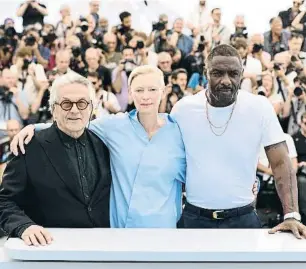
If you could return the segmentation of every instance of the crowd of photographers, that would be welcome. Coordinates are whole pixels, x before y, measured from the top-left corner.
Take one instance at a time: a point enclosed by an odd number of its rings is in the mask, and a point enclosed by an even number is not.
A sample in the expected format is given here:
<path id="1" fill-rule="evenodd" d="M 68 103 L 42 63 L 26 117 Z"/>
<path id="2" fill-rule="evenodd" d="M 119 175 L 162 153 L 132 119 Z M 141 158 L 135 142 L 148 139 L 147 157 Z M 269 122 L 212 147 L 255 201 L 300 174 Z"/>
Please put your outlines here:
<path id="1" fill-rule="evenodd" d="M 235 31 L 231 32 L 230 27 L 222 23 L 222 9 L 216 8 L 208 11 L 206 0 L 200 0 L 188 19 L 177 18 L 170 26 L 167 14 L 161 14 L 152 25 L 152 32 L 145 33 L 133 28 L 133 16 L 128 12 L 124 11 L 119 14 L 121 23 L 115 26 L 109 25 L 108 18 L 100 16 L 100 1 L 90 0 L 88 15 L 76 19 L 72 16 L 70 6 L 64 5 L 59 8 L 61 20 L 54 25 L 43 22 L 48 13 L 48 8 L 36 0 L 27 0 L 18 6 L 17 15 L 23 20 L 23 29 L 21 33 L 16 32 L 13 18 L 6 18 L 0 29 L 0 164 L 6 162 L 9 149 L 9 141 L 23 126 L 31 123 L 52 121 L 48 106 L 49 88 L 55 78 L 69 72 L 76 72 L 88 78 L 94 85 L 98 101 L 93 114 L 93 118 L 102 117 L 107 114 L 130 111 L 134 108 L 133 104 L 128 95 L 128 77 L 132 70 L 139 65 L 148 64 L 158 66 L 164 74 L 167 93 L 160 106 L 160 111 L 169 113 L 176 102 L 185 96 L 195 94 L 205 88 L 207 83 L 205 72 L 205 59 L 212 48 L 220 44 L 231 44 L 237 49 L 243 60 L 244 70 L 241 88 L 254 94 L 261 94 L 270 100 L 274 107 L 284 131 L 288 136 L 288 145 L 290 156 L 299 178 L 299 191 L 303 192 L 306 182 L 306 44 L 306 15 L 303 0 L 293 0 L 292 6 L 289 10 L 281 11 L 270 20 L 270 30 L 264 33 L 249 35 L 242 15 L 233 16 Z M 272 171 L 263 152 L 260 157 L 258 168 L 258 175 L 262 182 L 262 190 L 259 195 L 259 206 L 266 208 L 277 208 L 271 198 L 275 193 Z M 306 211 L 306 203 L 300 195 L 300 205 L 302 213 Z"/>

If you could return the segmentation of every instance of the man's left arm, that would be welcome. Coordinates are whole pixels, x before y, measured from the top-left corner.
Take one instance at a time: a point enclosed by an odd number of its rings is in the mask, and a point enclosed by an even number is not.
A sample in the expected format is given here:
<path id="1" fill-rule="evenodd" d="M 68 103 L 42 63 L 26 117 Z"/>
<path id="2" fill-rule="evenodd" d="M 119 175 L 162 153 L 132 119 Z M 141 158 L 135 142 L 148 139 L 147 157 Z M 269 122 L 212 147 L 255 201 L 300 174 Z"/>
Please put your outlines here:
<path id="1" fill-rule="evenodd" d="M 293 168 L 292 163 L 288 155 L 288 151 L 287 146 L 285 141 L 265 147 L 265 150 L 270 164 L 272 169 L 275 181 L 276 189 L 282 203 L 284 215 L 295 212 L 299 212 L 298 201 L 297 181 L 295 172 Z M 297 238 L 301 238 L 301 234 L 306 238 L 306 227 L 297 220 L 293 218 L 289 218 L 284 220 L 284 222 L 273 228 L 269 233 L 274 233 L 278 231 L 292 231 Z"/>

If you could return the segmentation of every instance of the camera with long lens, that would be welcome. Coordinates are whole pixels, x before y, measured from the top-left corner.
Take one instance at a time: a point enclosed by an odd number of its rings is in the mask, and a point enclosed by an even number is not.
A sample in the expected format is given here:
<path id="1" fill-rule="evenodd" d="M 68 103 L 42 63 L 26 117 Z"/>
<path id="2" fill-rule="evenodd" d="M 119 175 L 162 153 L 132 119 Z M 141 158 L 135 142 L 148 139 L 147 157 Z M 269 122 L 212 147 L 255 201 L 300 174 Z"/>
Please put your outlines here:
<path id="1" fill-rule="evenodd" d="M 8 104 L 12 102 L 13 94 L 13 93 L 8 90 L 10 89 L 4 86 L 1 86 L 0 89 L 0 100 L 3 102 Z"/>
<path id="2" fill-rule="evenodd" d="M 299 86 L 295 87 L 295 88 L 293 92 L 296 97 L 300 97 L 303 93 L 306 93 L 306 89 L 302 86 Z"/>
<path id="3" fill-rule="evenodd" d="M 126 73 L 129 78 L 130 73 L 137 67 L 136 63 L 132 60 L 130 59 L 125 60 L 122 64 L 124 65 L 124 70 Z"/>
<path id="4" fill-rule="evenodd" d="M 34 46 L 36 42 L 36 40 L 34 36 L 31 35 L 25 38 L 25 45 L 28 46 Z"/>
<path id="5" fill-rule="evenodd" d="M 152 25 L 152 31 L 162 31 L 166 29 L 166 23 L 162 22 L 153 22 Z"/>
<path id="6" fill-rule="evenodd" d="M 5 31 L 5 36 L 7 36 L 9 38 L 13 38 L 17 33 L 14 27 L 8 27 Z"/>
<path id="7" fill-rule="evenodd" d="M 56 34 L 53 32 L 52 32 L 48 34 L 47 34 L 43 32 L 42 31 L 41 37 L 42 35 L 44 45 L 48 45 L 47 44 L 51 45 L 57 38 Z"/>
<path id="8" fill-rule="evenodd" d="M 267 96 L 265 88 L 261 86 L 261 87 L 258 88 L 258 90 L 257 94 L 263 96 L 267 97 L 265 96 Z"/>
<path id="9" fill-rule="evenodd" d="M 136 49 L 143 49 L 145 46 L 144 42 L 140 40 L 138 42 L 137 40 Z"/>
<path id="10" fill-rule="evenodd" d="M 282 65 L 281 63 L 274 63 L 273 69 L 277 71 L 280 71 L 282 68 L 281 69 Z"/>
<path id="11" fill-rule="evenodd" d="M 261 44 L 254 44 L 253 46 L 252 53 L 257 53 L 261 51 L 262 49 L 263 51 L 263 45 Z"/>
<path id="12" fill-rule="evenodd" d="M 103 36 L 98 36 L 94 38 L 93 38 L 91 42 L 95 48 L 101 49 L 103 53 L 108 53 L 109 51 L 108 47 L 103 41 Z"/>
<path id="13" fill-rule="evenodd" d="M 71 50 L 72 54 L 74 58 L 78 58 L 81 54 L 82 52 L 80 47 L 72 47 Z"/>
<path id="14" fill-rule="evenodd" d="M 87 32 L 89 28 L 89 26 L 88 22 L 86 18 L 81 17 L 80 20 L 80 28 L 82 32 Z"/>

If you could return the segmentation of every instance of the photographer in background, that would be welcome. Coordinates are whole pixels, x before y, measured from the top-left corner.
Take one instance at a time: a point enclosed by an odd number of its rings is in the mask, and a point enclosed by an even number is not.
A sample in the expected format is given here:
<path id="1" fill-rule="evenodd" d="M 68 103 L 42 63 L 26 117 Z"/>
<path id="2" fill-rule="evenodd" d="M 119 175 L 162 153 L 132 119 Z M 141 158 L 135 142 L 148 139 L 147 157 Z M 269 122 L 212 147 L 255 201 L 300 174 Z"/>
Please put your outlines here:
<path id="1" fill-rule="evenodd" d="M 235 31 L 232 35 L 231 33 L 230 40 L 233 45 L 234 45 L 236 39 L 242 38 L 247 40 L 248 38 L 248 33 L 247 28 L 245 24 L 245 19 L 243 15 L 236 15 L 234 22 L 235 30 Z"/>
<path id="2" fill-rule="evenodd" d="M 71 10 L 69 6 L 67 5 L 62 5 L 60 8 L 60 10 L 61 20 L 56 24 L 55 29 L 56 36 L 59 38 L 60 42 L 64 42 L 64 39 L 68 36 L 69 30 L 70 30 L 74 27 L 74 23 L 71 17 Z"/>
<path id="3" fill-rule="evenodd" d="M 29 29 L 25 34 L 22 39 L 20 43 L 19 49 L 26 47 L 27 48 L 31 49 L 31 52 L 33 56 L 33 60 L 37 63 L 41 65 L 46 69 L 48 68 L 48 65 L 50 57 L 50 49 L 43 44 L 43 40 L 35 29 Z"/>
<path id="4" fill-rule="evenodd" d="M 303 4 L 304 4 L 304 0 L 293 0 L 293 4 L 292 7 L 287 10 L 283 11 L 280 11 L 278 16 L 281 18 L 283 26 L 283 28 L 289 30 L 294 30 L 291 28 L 297 29 L 295 22 L 294 24 L 293 22 L 297 16 L 299 13 L 300 15 L 300 10 Z M 306 17 L 303 13 L 302 20 L 299 20 L 297 21 L 303 23 L 306 22 Z"/>
<path id="5" fill-rule="evenodd" d="M 103 116 L 120 112 L 120 106 L 116 96 L 111 92 L 103 90 L 101 78 L 100 80 L 98 74 L 99 73 L 93 72 L 87 74 L 87 78 L 93 85 L 95 89 L 97 102 L 94 109 L 92 118 L 94 119 L 103 117 Z"/>
<path id="6" fill-rule="evenodd" d="M 174 21 L 173 28 L 173 32 L 170 38 L 169 44 L 173 47 L 181 50 L 183 58 L 187 55 L 192 51 L 193 44 L 193 40 L 191 37 L 184 34 L 183 33 L 184 25 L 184 21 L 182 18 L 178 18 Z"/>
<path id="7" fill-rule="evenodd" d="M 148 47 L 154 44 L 154 51 L 157 53 L 164 51 L 170 47 L 170 39 L 172 32 L 168 27 L 168 16 L 165 14 L 160 14 L 158 22 L 153 22 L 152 25 L 152 30 L 146 45 Z"/>
<path id="8" fill-rule="evenodd" d="M 299 131 L 293 135 L 293 138 L 297 152 L 298 166 L 297 178 L 298 186 L 298 190 L 299 206 L 300 212 L 302 219 L 302 223 L 305 224 L 306 222 L 306 112 L 305 112 L 301 115 L 300 120 L 300 127 L 301 127 Z"/>
<path id="9" fill-rule="evenodd" d="M 247 42 L 243 39 L 242 39 L 235 41 L 235 46 L 234 46 L 238 52 L 242 60 L 243 66 L 243 77 L 240 88 L 250 92 L 254 92 L 254 88 L 255 90 L 257 86 L 257 78 L 261 75 L 262 71 L 262 66 L 259 60 L 256 59 L 248 55 L 248 46 Z"/>
<path id="10" fill-rule="evenodd" d="M 122 54 L 120 52 L 116 52 L 117 43 L 117 39 L 116 35 L 110 32 L 108 33 L 106 33 L 103 37 L 103 41 L 106 46 L 107 46 L 108 50 L 107 52 L 104 52 L 106 62 L 105 67 L 106 67 L 112 71 L 119 63 L 122 58 Z"/>
<path id="11" fill-rule="evenodd" d="M 283 116 L 284 118 L 288 118 L 288 133 L 292 135 L 299 131 L 300 127 L 300 121 L 301 117 L 306 111 L 305 107 L 306 105 L 306 76 L 303 76 L 295 78 L 295 82 L 294 87 L 289 87 L 288 95 L 284 105 Z"/>
<path id="12" fill-rule="evenodd" d="M 288 41 L 291 33 L 283 29 L 282 21 L 280 17 L 275 17 L 270 20 L 270 26 L 271 30 L 264 33 L 264 51 L 268 52 L 272 57 L 272 58 L 278 53 L 288 50 Z"/>
<path id="13" fill-rule="evenodd" d="M 160 113 L 170 113 L 174 105 L 181 99 L 185 96 L 190 95 L 190 94 L 187 90 L 187 71 L 184 69 L 177 69 L 172 72 L 171 77 L 171 83 L 169 83 L 166 87 L 165 95 L 164 96 L 161 102 L 159 110 Z"/>
<path id="14" fill-rule="evenodd" d="M 48 12 L 46 6 L 42 4 L 35 0 L 28 0 L 21 4 L 16 13 L 17 17 L 22 17 L 23 21 L 23 25 L 24 29 L 35 26 L 39 30 L 41 29 L 44 24 L 44 16 L 48 16 Z"/>
<path id="15" fill-rule="evenodd" d="M 211 11 L 211 15 L 213 20 L 213 23 L 208 25 L 209 26 L 205 27 L 204 32 L 205 40 L 209 42 L 209 46 L 212 50 L 215 46 L 222 44 L 229 44 L 230 42 L 230 31 L 227 27 L 226 25 L 222 25 L 221 22 L 221 18 L 222 14 L 220 8 L 216 8 Z"/>
<path id="16" fill-rule="evenodd" d="M 56 67 L 52 70 L 54 71 L 60 76 L 73 71 L 69 68 L 70 64 L 71 54 L 69 50 L 59 50 L 56 54 Z"/>
<path id="17" fill-rule="evenodd" d="M 18 81 L 17 85 L 20 90 L 26 94 L 28 102 L 31 105 L 35 100 L 40 89 L 47 80 L 44 70 L 43 66 L 39 64 L 34 64 L 32 56 L 32 50 L 27 47 L 21 47 L 16 54 L 16 64 L 11 66 L 10 70 L 17 76 Z"/>
<path id="18" fill-rule="evenodd" d="M 129 41 L 129 46 L 134 48 L 135 54 L 136 62 L 138 66 L 143 65 L 150 65 L 157 66 L 158 64 L 158 57 L 156 53 L 146 47 L 147 41 L 147 35 L 143 32 L 135 32 L 134 36 L 130 42 Z"/>
<path id="19" fill-rule="evenodd" d="M 112 75 L 113 88 L 115 92 L 121 108 L 121 111 L 124 112 L 127 110 L 129 104 L 128 85 L 128 78 L 131 73 L 137 66 L 135 57 L 134 50 L 132 47 L 126 46 L 128 47 L 123 48 L 122 55 L 123 53 L 123 59 L 121 60 L 119 65 L 113 70 Z"/>
<path id="20" fill-rule="evenodd" d="M 100 51 L 98 49 L 94 48 L 90 48 L 88 49 L 87 49 L 85 54 L 86 66 L 81 70 L 80 74 L 87 78 L 88 74 L 88 73 L 97 72 L 99 76 L 99 78 L 103 83 L 103 88 L 108 91 L 112 91 L 112 83 L 110 70 L 104 66 L 100 64 L 101 57 L 102 55 Z"/>
<path id="21" fill-rule="evenodd" d="M 271 70 L 273 68 L 273 64 L 271 61 L 271 55 L 267 52 L 263 50 L 264 46 L 264 36 L 261 34 L 255 34 L 251 36 L 248 41 L 248 55 L 260 61 L 262 68 L 263 71 L 267 70 Z"/>
<path id="22" fill-rule="evenodd" d="M 7 121 L 13 119 L 17 120 L 22 126 L 25 119 L 27 121 L 29 114 L 29 107 L 27 97 L 24 91 L 16 87 L 16 78 L 15 74 L 8 69 L 4 69 L 2 72 L 2 81 L 3 85 L 0 85 L 0 126 Z"/>
<path id="23" fill-rule="evenodd" d="M 267 71 L 263 73 L 262 72 L 260 83 L 258 84 L 262 84 L 257 88 L 257 94 L 265 96 L 270 102 L 273 106 L 276 113 L 279 117 L 282 114 L 284 106 L 284 101 L 280 94 L 276 94 L 275 90 L 275 86 L 274 84 L 275 82 L 274 77 L 272 73 L 268 71 Z"/>
<path id="24" fill-rule="evenodd" d="M 0 68 L 3 69 L 10 66 L 12 63 L 12 58 L 18 44 L 19 40 L 19 35 L 16 31 L 14 26 L 15 26 L 14 22 L 12 19 L 8 18 L 4 21 L 3 29 L 0 29 Z"/>
<path id="25" fill-rule="evenodd" d="M 117 51 L 122 51 L 122 48 L 128 45 L 129 41 L 132 39 L 134 32 L 134 31 L 132 28 L 132 20 L 131 13 L 125 11 L 121 13 L 120 12 L 119 17 L 121 22 L 122 23 L 118 25 L 114 27 L 113 26 L 113 30 L 114 34 L 116 34 L 118 40 L 117 45 Z"/>

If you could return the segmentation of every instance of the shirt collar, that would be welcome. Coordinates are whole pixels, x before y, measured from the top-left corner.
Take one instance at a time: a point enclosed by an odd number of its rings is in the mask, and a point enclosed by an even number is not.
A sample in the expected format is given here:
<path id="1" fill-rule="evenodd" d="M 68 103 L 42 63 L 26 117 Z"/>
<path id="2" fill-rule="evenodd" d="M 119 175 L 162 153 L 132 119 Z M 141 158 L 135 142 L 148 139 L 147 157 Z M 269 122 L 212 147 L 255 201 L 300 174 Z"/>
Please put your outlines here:
<path id="1" fill-rule="evenodd" d="M 84 148 L 86 145 L 87 138 L 86 129 L 83 133 L 78 139 L 76 139 L 68 135 L 59 129 L 57 125 L 55 123 L 56 129 L 57 129 L 61 140 L 64 145 L 68 148 L 72 148 L 75 144 L 77 142 L 79 142 Z"/>
<path id="2" fill-rule="evenodd" d="M 136 122 L 140 123 L 138 119 L 138 111 L 135 109 L 133 110 L 128 113 L 131 120 L 136 121 Z M 159 115 L 160 115 L 166 120 L 166 124 L 168 124 L 170 121 L 171 123 L 175 122 L 169 114 L 163 113 L 159 113 Z"/>

